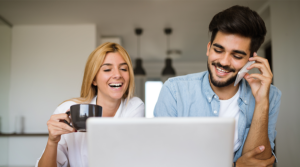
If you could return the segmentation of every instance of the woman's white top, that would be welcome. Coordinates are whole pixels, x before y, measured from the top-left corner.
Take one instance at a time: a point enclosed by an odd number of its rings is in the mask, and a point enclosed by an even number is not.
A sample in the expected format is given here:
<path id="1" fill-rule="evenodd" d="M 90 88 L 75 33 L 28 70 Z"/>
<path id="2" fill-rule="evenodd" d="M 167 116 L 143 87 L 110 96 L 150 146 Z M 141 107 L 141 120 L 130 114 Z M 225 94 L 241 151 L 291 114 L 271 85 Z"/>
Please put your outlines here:
<path id="1" fill-rule="evenodd" d="M 85 132 L 76 132 L 72 133 L 61 135 L 61 138 L 58 144 L 57 151 L 57 167 L 68 167 L 66 166 L 74 167 L 88 167 L 87 143 L 87 136 Z M 127 99 L 122 99 L 119 107 L 114 117 L 114 118 L 125 117 L 144 117 L 145 115 L 144 108 L 144 104 L 142 100 L 137 97 L 132 97 L 126 106 Z M 65 113 L 70 107 L 72 105 L 77 104 L 72 101 L 67 101 L 62 104 L 55 109 L 54 114 L 58 114 Z M 94 97 L 90 104 L 96 104 L 96 97 Z M 36 163 L 36 167 L 38 167 L 39 158 Z"/>

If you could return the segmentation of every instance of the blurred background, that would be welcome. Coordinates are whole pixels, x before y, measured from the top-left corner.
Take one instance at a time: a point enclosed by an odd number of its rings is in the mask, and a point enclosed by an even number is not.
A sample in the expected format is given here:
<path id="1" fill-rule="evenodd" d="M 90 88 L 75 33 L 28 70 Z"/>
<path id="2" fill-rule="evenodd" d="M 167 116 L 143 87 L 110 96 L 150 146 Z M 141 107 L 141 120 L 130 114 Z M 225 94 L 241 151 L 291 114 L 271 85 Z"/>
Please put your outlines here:
<path id="1" fill-rule="evenodd" d="M 0 133 L 0 166 L 34 166 L 37 159 L 42 153 L 47 141 L 47 127 L 46 123 L 57 106 L 64 100 L 79 96 L 85 63 L 89 55 L 97 46 L 106 41 L 112 41 L 120 43 L 128 52 L 135 68 L 141 66 L 144 72 L 136 71 L 136 95 L 145 101 L 146 107 L 146 116 L 151 118 L 156 99 L 163 82 L 170 76 L 176 76 L 199 72 L 206 70 L 206 47 L 210 37 L 208 30 L 209 23 L 215 14 L 234 5 L 240 5 L 247 6 L 258 12 L 265 21 L 268 32 L 264 43 L 258 52 L 259 56 L 266 57 L 271 64 L 274 75 L 273 82 L 282 92 L 281 106 L 277 124 L 276 153 L 278 160 L 277 167 L 299 166 L 300 134 L 300 110 L 297 104 L 300 98 L 298 63 L 300 59 L 298 49 L 300 34 L 300 0 L 294 0 L 75 0 L 0 0 Z M 171 61 L 171 67 L 166 67 L 165 62 L 167 58 Z M 162 72 L 166 68 L 171 68 L 175 72 Z M 165 33 L 165 28 L 171 28 L 171 33 Z M 142 29 L 142 33 L 136 33 L 137 28 Z M 135 63 L 139 59 L 141 63 Z"/>

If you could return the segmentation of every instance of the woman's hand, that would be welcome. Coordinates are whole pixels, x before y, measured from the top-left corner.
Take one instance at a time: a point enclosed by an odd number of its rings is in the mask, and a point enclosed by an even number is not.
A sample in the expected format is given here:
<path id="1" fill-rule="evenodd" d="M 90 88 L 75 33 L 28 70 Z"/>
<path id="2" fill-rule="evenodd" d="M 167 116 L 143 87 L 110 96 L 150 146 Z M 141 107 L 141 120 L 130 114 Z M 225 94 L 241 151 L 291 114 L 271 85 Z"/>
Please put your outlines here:
<path id="1" fill-rule="evenodd" d="M 61 121 L 67 120 L 66 121 L 70 123 L 70 120 L 68 115 L 66 114 L 55 114 L 51 116 L 47 123 L 49 134 L 49 141 L 54 143 L 57 144 L 60 140 L 62 134 L 66 134 L 70 133 L 75 132 L 75 129 L 71 127 L 67 124 Z M 68 109 L 67 111 L 69 111 Z"/>

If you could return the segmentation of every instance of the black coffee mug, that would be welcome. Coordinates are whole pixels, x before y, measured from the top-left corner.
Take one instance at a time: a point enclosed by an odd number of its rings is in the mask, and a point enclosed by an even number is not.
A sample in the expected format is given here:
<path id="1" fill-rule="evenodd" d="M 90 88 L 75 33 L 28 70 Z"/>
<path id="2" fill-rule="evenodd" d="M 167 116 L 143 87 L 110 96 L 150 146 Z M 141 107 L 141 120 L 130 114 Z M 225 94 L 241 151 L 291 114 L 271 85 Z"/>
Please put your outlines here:
<path id="1" fill-rule="evenodd" d="M 90 117 L 102 117 L 102 107 L 98 105 L 92 104 L 75 104 L 70 107 L 70 111 L 69 111 L 65 114 L 68 114 L 70 117 L 72 125 L 70 125 L 67 121 L 63 121 L 66 123 L 72 127 L 73 127 L 78 131 L 82 132 L 86 132 L 86 120 Z"/>

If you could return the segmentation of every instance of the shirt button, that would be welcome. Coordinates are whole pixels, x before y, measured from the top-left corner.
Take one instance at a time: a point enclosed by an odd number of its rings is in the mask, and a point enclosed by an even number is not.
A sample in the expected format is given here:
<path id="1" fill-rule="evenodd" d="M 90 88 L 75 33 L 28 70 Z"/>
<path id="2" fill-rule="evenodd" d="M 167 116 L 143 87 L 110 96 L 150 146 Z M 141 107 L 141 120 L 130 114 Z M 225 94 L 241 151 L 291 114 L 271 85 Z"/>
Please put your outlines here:
<path id="1" fill-rule="evenodd" d="M 214 114 L 217 114 L 217 111 L 215 109 Z"/>

